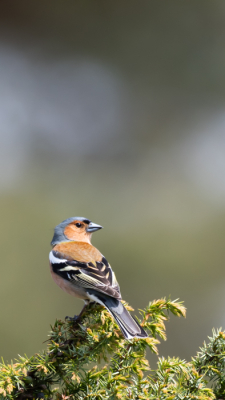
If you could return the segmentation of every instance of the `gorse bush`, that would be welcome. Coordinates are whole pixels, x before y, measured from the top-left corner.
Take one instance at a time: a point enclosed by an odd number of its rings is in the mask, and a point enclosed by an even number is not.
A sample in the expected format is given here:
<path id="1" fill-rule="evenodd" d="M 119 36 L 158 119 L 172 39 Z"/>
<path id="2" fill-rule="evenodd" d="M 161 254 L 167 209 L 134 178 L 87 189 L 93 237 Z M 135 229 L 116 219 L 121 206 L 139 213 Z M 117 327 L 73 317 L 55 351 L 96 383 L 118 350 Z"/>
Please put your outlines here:
<path id="1" fill-rule="evenodd" d="M 190 362 L 174 358 L 159 358 L 157 370 L 151 370 L 146 357 L 146 351 L 148 347 L 153 353 L 157 353 L 158 338 L 166 339 L 164 322 L 169 319 L 169 312 L 177 316 L 185 316 L 185 309 L 180 302 L 161 299 L 150 303 L 146 309 L 140 313 L 142 317 L 139 321 L 149 334 L 149 338 L 128 341 L 123 338 L 119 329 L 105 308 L 91 304 L 86 310 L 79 324 L 71 321 L 64 322 L 57 319 L 50 333 L 47 349 L 43 354 L 37 354 L 30 358 L 20 357 L 17 362 L 7 365 L 2 363 L 0 367 L 0 399 L 73 399 L 86 400 L 149 399 L 171 400 L 190 399 L 208 400 L 213 399 L 225 399 L 225 333 L 221 331 L 213 332 L 213 336 L 209 340 L 209 344 L 204 344 L 195 358 Z"/>

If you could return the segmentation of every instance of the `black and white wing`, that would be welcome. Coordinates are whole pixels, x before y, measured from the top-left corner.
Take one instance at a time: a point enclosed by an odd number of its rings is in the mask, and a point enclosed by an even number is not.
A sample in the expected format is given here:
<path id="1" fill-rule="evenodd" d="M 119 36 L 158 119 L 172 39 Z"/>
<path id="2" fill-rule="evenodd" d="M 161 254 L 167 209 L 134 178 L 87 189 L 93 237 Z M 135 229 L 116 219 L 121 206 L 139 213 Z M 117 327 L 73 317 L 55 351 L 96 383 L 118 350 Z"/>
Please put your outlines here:
<path id="1" fill-rule="evenodd" d="M 103 256 L 101 261 L 91 262 L 83 262 L 77 261 L 71 257 L 65 258 L 65 254 L 52 250 L 50 253 L 50 262 L 54 273 L 77 286 L 88 289 L 93 289 L 99 292 L 120 300 L 121 296 L 119 285 L 117 281 L 114 273 L 110 265 Z"/>

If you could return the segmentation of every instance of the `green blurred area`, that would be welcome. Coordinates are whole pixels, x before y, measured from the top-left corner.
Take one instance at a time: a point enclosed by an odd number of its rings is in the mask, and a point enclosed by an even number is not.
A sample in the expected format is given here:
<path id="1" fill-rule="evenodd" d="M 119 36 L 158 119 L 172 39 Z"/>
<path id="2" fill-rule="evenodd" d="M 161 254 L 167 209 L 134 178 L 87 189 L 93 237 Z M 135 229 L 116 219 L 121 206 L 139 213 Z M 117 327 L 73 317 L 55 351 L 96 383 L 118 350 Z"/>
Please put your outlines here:
<path id="1" fill-rule="evenodd" d="M 160 354 L 190 359 L 214 327 L 224 326 L 224 295 L 225 171 L 225 120 L 224 115 L 225 91 L 224 68 L 225 8 L 223 2 L 196 1 L 145 1 L 141 2 L 124 0 L 119 2 L 8 1 L 0 4 L 0 48 L 4 89 L 0 95 L 1 113 L 1 155 L 0 194 L 1 224 L 0 236 L 2 264 L 0 286 L 1 321 L 0 328 L 0 354 L 8 361 L 25 352 L 29 356 L 45 347 L 49 325 L 54 323 L 55 319 L 78 313 L 83 303 L 66 295 L 51 280 L 48 263 L 48 257 L 54 226 L 69 217 L 80 215 L 104 226 L 104 230 L 93 235 L 93 242 L 111 263 L 119 281 L 123 298 L 138 311 L 151 300 L 167 296 L 183 299 L 188 312 L 186 320 L 172 318 L 168 326 L 168 341 L 160 346 Z M 75 87 L 69 74 L 68 84 L 65 77 L 82 59 L 89 67 L 93 64 L 101 66 L 100 75 L 94 75 L 95 87 L 87 78 L 87 86 L 79 86 L 84 68 L 82 62 Z M 64 63 L 64 69 L 54 72 L 58 63 Z M 101 81 L 105 83 L 99 93 Z M 112 117 L 107 115 L 113 109 Z"/>

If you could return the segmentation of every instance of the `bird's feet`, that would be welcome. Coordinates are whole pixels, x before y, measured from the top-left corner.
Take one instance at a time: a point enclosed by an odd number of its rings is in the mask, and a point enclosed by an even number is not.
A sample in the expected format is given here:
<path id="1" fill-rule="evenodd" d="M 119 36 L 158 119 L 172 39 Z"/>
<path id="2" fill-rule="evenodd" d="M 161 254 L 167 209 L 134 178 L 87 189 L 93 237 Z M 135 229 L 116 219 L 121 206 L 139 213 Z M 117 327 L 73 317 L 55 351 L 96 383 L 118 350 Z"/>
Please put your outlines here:
<path id="1" fill-rule="evenodd" d="M 68 320 L 76 324 L 80 322 L 82 318 L 81 318 L 85 312 L 88 308 L 90 306 L 92 306 L 96 304 L 95 302 L 86 301 L 84 306 L 81 311 L 79 315 L 74 315 L 74 317 L 71 317 L 67 316 L 66 315 L 65 320 Z"/>
<path id="2" fill-rule="evenodd" d="M 71 317 L 67 316 L 66 315 L 65 320 L 68 320 L 72 322 L 77 323 L 79 322 L 81 318 L 80 317 L 82 316 L 78 315 L 74 315 L 74 317 Z"/>
<path id="3" fill-rule="evenodd" d="M 81 311 L 79 315 L 74 315 L 74 317 L 72 317 L 66 316 L 65 319 L 68 320 L 69 320 L 75 324 L 79 323 L 81 319 L 81 318 L 85 311 L 89 303 L 90 302 L 85 302 L 85 304 Z"/>

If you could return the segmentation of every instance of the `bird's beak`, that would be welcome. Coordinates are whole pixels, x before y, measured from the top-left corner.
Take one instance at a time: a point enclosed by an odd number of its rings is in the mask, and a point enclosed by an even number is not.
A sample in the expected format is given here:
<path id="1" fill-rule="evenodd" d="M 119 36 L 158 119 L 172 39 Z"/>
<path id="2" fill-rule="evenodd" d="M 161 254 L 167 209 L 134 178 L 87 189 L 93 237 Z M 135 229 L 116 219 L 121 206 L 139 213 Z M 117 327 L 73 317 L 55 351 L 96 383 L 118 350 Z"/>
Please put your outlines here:
<path id="1" fill-rule="evenodd" d="M 103 228 L 103 227 L 99 225 L 92 222 L 91 222 L 88 227 L 86 231 L 89 232 L 93 232 Z"/>

